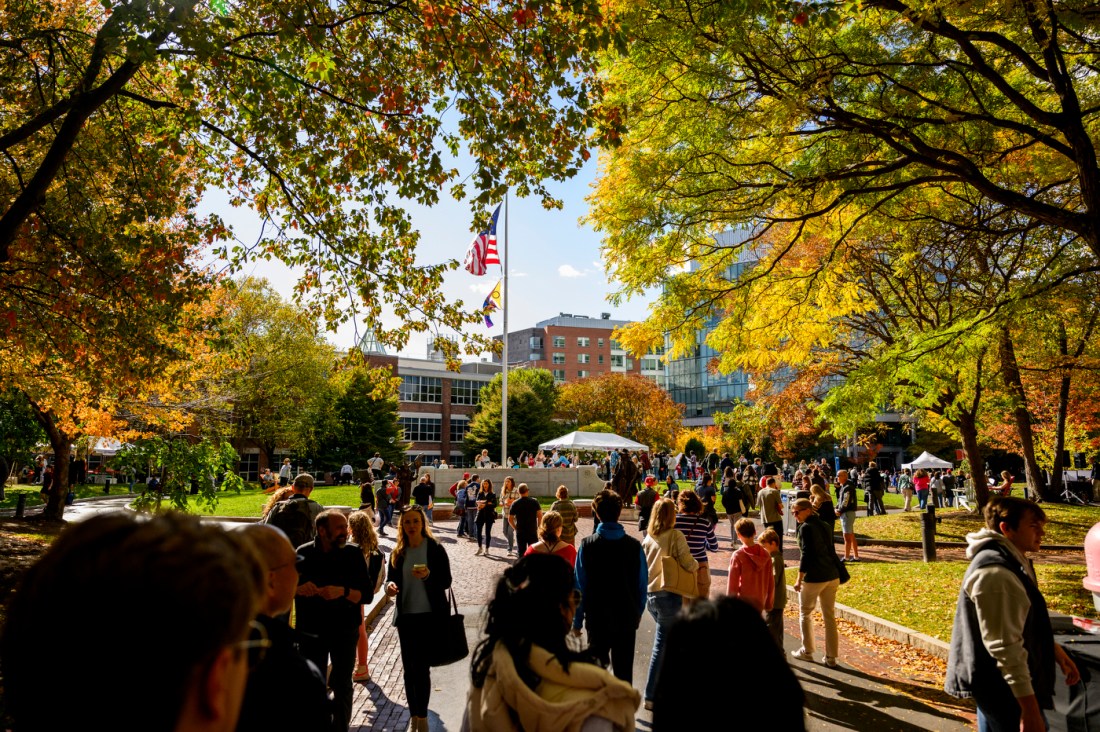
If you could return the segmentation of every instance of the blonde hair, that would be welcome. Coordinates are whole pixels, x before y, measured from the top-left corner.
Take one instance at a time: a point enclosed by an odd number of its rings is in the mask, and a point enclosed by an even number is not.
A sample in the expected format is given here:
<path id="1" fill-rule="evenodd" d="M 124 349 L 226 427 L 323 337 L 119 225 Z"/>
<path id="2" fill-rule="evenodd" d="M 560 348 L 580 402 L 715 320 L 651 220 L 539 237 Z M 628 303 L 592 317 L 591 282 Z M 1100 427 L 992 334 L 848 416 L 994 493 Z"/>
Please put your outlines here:
<path id="1" fill-rule="evenodd" d="M 564 484 L 558 486 L 556 493 L 556 497 L 560 500 L 567 500 L 569 496 L 568 488 Z"/>
<path id="2" fill-rule="evenodd" d="M 655 538 L 669 529 L 675 527 L 676 515 L 676 504 L 669 499 L 661 498 L 654 505 L 647 531 L 650 536 Z"/>
<path id="3" fill-rule="evenodd" d="M 266 517 L 273 508 L 275 504 L 283 500 L 287 500 L 294 492 L 293 487 L 287 486 L 279 489 L 273 492 L 261 510 L 261 517 Z"/>
<path id="4" fill-rule="evenodd" d="M 358 510 L 351 513 L 348 518 L 349 526 L 353 542 L 358 545 L 366 556 L 374 554 L 378 549 L 378 538 L 373 525 L 372 513 L 364 510 Z"/>
<path id="5" fill-rule="evenodd" d="M 558 540 L 557 531 L 562 528 L 563 522 L 561 514 L 556 511 L 551 510 L 544 513 L 538 531 L 539 538 L 550 547 Z"/>
<path id="6" fill-rule="evenodd" d="M 819 507 L 823 502 L 830 500 L 828 493 L 819 485 L 811 482 L 810 487 L 811 499 L 818 499 L 815 505 L 815 508 Z"/>
<path id="7" fill-rule="evenodd" d="M 390 562 L 392 566 L 396 566 L 397 560 L 403 556 L 407 548 L 408 540 L 403 526 L 405 517 L 412 512 L 416 512 L 420 514 L 422 525 L 421 530 L 421 534 L 424 538 L 435 541 L 426 518 L 423 508 L 415 504 L 407 506 L 401 513 L 399 520 L 395 547 L 391 555 Z"/>

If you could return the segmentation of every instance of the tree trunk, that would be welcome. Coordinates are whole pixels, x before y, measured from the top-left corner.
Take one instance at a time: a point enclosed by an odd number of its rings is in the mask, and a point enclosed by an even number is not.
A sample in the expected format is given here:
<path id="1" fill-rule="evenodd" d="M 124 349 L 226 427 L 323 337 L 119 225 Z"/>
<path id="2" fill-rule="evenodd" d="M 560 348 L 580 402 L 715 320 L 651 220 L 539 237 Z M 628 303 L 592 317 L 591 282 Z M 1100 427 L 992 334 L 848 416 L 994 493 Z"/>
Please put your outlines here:
<path id="1" fill-rule="evenodd" d="M 1069 355 L 1068 348 L 1068 338 L 1064 322 L 1059 321 L 1058 336 L 1059 353 L 1062 358 L 1060 385 L 1056 418 L 1053 464 L 1050 491 L 1051 497 L 1056 497 L 1063 491 L 1063 475 L 1065 467 L 1064 453 L 1065 449 L 1065 432 L 1070 392 L 1070 371 L 1066 368 Z"/>
<path id="2" fill-rule="evenodd" d="M 953 422 L 959 432 L 967 458 L 973 483 L 975 498 L 978 510 L 981 511 L 989 500 L 989 486 L 985 476 L 984 462 L 981 455 L 978 443 L 978 434 L 976 421 L 971 414 L 963 414 Z"/>
<path id="3" fill-rule="evenodd" d="M 1047 495 L 1047 485 L 1043 474 L 1038 465 L 1035 453 L 1033 428 L 1013 343 L 1009 331 L 1007 327 L 1001 330 L 1000 357 L 1002 368 L 1002 377 L 1006 388 L 1013 398 L 1014 406 L 1014 416 L 1024 459 L 1026 484 L 1025 495 L 1035 498 Z"/>
<path id="4" fill-rule="evenodd" d="M 47 520 L 62 521 L 65 507 L 65 500 L 69 490 L 68 469 L 72 438 L 59 429 L 52 413 L 42 409 L 32 400 L 28 399 L 37 420 L 49 438 L 54 454 L 54 477 L 42 517 Z"/>

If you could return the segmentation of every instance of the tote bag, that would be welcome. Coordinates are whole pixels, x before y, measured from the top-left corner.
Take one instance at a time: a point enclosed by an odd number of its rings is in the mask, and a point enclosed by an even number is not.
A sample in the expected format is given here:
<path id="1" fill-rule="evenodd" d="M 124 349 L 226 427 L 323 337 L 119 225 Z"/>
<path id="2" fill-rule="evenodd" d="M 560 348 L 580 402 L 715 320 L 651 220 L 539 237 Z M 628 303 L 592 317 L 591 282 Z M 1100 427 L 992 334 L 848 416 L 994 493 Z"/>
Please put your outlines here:
<path id="1" fill-rule="evenodd" d="M 696 573 L 684 570 L 675 557 L 663 556 L 661 560 L 662 574 L 661 591 L 670 592 L 687 597 L 694 597 L 698 596 L 697 577 Z"/>
<path id="2" fill-rule="evenodd" d="M 451 605 L 447 615 L 438 618 L 438 632 L 432 642 L 432 650 L 429 661 L 430 666 L 434 667 L 445 666 L 464 659 L 469 655 L 469 651 L 464 624 L 464 616 L 458 613 L 456 601 L 452 590 L 448 589 Z"/>

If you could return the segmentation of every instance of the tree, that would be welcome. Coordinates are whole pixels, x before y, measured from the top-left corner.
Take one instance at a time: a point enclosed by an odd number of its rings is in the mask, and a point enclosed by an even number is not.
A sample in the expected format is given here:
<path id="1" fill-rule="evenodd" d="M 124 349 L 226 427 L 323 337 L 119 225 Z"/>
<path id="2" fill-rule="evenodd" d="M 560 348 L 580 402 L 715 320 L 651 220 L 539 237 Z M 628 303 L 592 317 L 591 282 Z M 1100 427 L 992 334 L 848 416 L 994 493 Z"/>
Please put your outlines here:
<path id="1" fill-rule="evenodd" d="M 1083 68 L 1100 47 L 1092 28 L 1098 12 L 1090 3 L 1038 4 L 1025 0 L 965 6 L 904 0 L 867 0 L 842 19 L 833 3 L 723 3 L 692 0 L 655 0 L 615 5 L 628 46 L 606 57 L 607 91 L 603 103 L 604 170 L 593 195 L 592 220 L 607 232 L 605 259 L 628 293 L 643 292 L 666 267 L 701 255 L 715 274 L 737 262 L 737 251 L 720 258 L 710 234 L 731 226 L 745 226 L 751 243 L 773 238 L 776 265 L 813 222 L 841 217 L 852 223 L 897 200 L 918 201 L 941 193 L 975 200 L 983 207 L 1047 230 L 1049 240 L 1073 242 L 1090 255 L 1089 267 L 1100 262 L 1100 173 L 1094 141 L 1100 116 L 1094 75 Z M 836 225 L 822 248 L 822 263 L 838 255 L 850 232 Z"/>
<path id="2" fill-rule="evenodd" d="M 338 394 L 328 387 L 336 363 L 336 352 L 320 333 L 317 323 L 306 311 L 287 302 L 264 280 L 245 278 L 239 281 L 225 283 L 227 301 L 223 321 L 224 337 L 237 357 L 239 366 L 226 374 L 224 390 L 230 403 L 235 438 L 256 440 L 266 452 L 269 464 L 275 464 L 275 449 L 288 448 L 304 452 L 317 448 L 317 434 L 327 432 L 319 420 L 332 415 L 332 405 Z"/>
<path id="3" fill-rule="evenodd" d="M 596 421 L 589 424 L 578 427 L 578 431 L 602 433 L 615 433 L 615 429 L 608 423 L 600 421 Z"/>
<path id="4" fill-rule="evenodd" d="M 24 395 L 17 391 L 0 392 L 0 487 L 6 480 L 13 469 L 17 469 L 22 462 L 31 460 L 34 448 L 45 440 L 45 435 L 35 420 L 33 413 Z"/>
<path id="5" fill-rule="evenodd" d="M 405 449 L 398 417 L 397 380 L 386 379 L 364 367 L 356 367 L 334 375 L 336 397 L 333 403 L 325 405 L 325 411 L 332 411 L 334 430 L 322 438 L 317 453 L 325 465 L 338 466 L 347 463 L 363 467 L 368 459 L 377 451 L 387 463 L 400 463 L 404 461 Z"/>
<path id="6" fill-rule="evenodd" d="M 600 421 L 608 423 L 615 433 L 647 445 L 652 450 L 666 448 L 674 444 L 682 422 L 682 406 L 673 402 L 670 396 L 653 381 L 639 375 L 608 372 L 565 384 L 560 389 L 556 413 L 559 419 L 578 424 Z"/>
<path id="7" fill-rule="evenodd" d="M 240 491 L 243 481 L 233 470 L 240 457 L 228 442 L 205 438 L 190 438 L 186 435 L 167 438 L 157 436 L 139 440 L 121 450 L 115 459 L 117 463 L 132 470 L 158 476 L 162 483 L 161 489 L 152 494 L 144 491 L 135 502 L 139 508 L 160 512 L 166 493 L 172 508 L 187 511 L 190 495 L 195 495 L 200 508 L 210 513 L 216 509 L 218 482 L 224 490 Z"/>
<path id="8" fill-rule="evenodd" d="M 233 265 L 255 258 L 275 258 L 305 270 L 295 293 L 331 326 L 355 314 L 369 321 L 382 342 L 401 349 L 411 332 L 442 326 L 457 330 L 477 317 L 439 295 L 440 274 L 458 263 L 424 264 L 414 256 L 418 235 L 411 225 L 405 202 L 433 205 L 445 191 L 483 207 L 510 189 L 556 206 L 546 182 L 571 176 L 589 155 L 585 147 L 597 51 L 609 41 L 612 31 L 597 2 L 422 0 L 407 3 L 370 0 L 229 3 L 224 0 L 30 0 L 0 6 L 0 83 L 7 91 L 0 115 L 0 263 L 6 275 L 21 270 L 42 229 L 63 228 L 68 219 L 90 222 L 86 210 L 111 209 L 93 228 L 104 236 L 120 223 L 145 221 L 150 204 L 181 205 L 190 212 L 207 188 L 227 189 L 233 206 L 249 205 L 266 223 L 258 242 L 238 242 L 216 218 L 197 228 Z M 187 180 L 171 196 L 142 190 L 164 171 L 130 162 L 148 156 L 188 162 Z M 64 237 L 59 252 L 79 259 L 96 239 Z M 391 330 L 379 327 L 383 312 L 395 315 L 401 324 Z M 57 258 L 44 264 L 49 277 L 66 273 Z M 471 171 L 452 166 L 447 155 L 468 157 Z M 130 247 L 153 253 L 152 242 L 137 240 Z M 454 356 L 454 339 L 436 342 Z"/>
<path id="9" fill-rule="evenodd" d="M 521 369 L 509 372 L 508 413 L 508 443 L 516 453 L 537 451 L 539 444 L 557 436 L 560 428 L 553 420 L 558 394 L 551 372 L 545 369 Z M 481 390 L 479 409 L 470 422 L 470 428 L 463 442 L 463 453 L 472 460 L 485 448 L 492 455 L 499 455 L 501 448 L 502 377 L 498 374 Z"/>

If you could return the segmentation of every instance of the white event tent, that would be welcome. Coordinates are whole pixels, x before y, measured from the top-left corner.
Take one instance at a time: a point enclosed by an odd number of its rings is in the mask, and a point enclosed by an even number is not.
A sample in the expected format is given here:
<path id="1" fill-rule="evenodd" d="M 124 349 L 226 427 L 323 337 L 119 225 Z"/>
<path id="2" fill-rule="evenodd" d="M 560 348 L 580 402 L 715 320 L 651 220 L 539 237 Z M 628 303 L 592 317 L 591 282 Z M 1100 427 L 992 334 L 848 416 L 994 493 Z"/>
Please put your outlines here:
<path id="1" fill-rule="evenodd" d="M 597 450 L 608 450 L 624 448 L 635 451 L 642 450 L 649 450 L 647 446 L 633 441 L 613 433 L 606 433 L 576 431 L 538 445 L 540 450 L 592 451 Z"/>
<path id="2" fill-rule="evenodd" d="M 926 451 L 917 458 L 911 462 L 902 465 L 902 469 L 948 469 L 953 467 L 952 463 L 941 459 Z"/>

